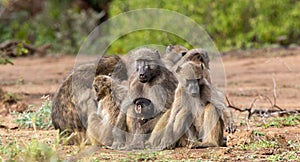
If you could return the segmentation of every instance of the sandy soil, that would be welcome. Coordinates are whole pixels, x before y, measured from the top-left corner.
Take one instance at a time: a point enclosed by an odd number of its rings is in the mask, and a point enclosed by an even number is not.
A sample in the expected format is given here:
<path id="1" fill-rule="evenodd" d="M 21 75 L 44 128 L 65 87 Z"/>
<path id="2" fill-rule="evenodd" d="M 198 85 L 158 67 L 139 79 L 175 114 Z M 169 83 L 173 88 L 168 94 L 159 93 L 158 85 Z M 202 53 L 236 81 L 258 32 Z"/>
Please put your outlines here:
<path id="1" fill-rule="evenodd" d="M 222 58 L 226 72 L 226 78 L 227 82 L 226 91 L 228 97 L 232 104 L 238 107 L 243 108 L 249 107 L 255 98 L 259 98 L 253 108 L 270 109 L 272 105 L 266 98 L 269 98 L 274 104 L 274 90 L 276 90 L 276 105 L 284 109 L 291 110 L 300 110 L 300 48 L 294 49 L 265 49 L 237 52 L 232 52 L 224 54 Z M 28 105 L 34 105 L 33 111 L 38 109 L 41 105 L 43 100 L 41 97 L 47 95 L 53 96 L 55 92 L 64 78 L 73 67 L 75 62 L 75 56 L 51 56 L 42 57 L 32 57 L 18 58 L 14 59 L 15 65 L 0 66 L 0 87 L 6 92 L 16 93 L 20 103 L 26 104 L 23 108 L 17 109 L 16 103 L 8 106 L 0 105 L 0 134 L 3 144 L 15 139 L 20 140 L 29 140 L 35 137 L 44 142 L 50 144 L 54 142 L 57 134 L 57 130 L 36 130 L 21 128 L 15 123 L 16 116 L 8 113 L 13 110 L 22 111 L 26 109 Z M 237 161 L 242 160 L 244 161 L 256 159 L 265 159 L 269 156 L 282 153 L 291 149 L 287 145 L 289 140 L 299 141 L 297 146 L 295 155 L 300 156 L 299 140 L 300 134 L 300 126 L 277 128 L 271 127 L 266 129 L 257 126 L 258 121 L 261 121 L 261 117 L 251 118 L 249 128 L 244 124 L 246 114 L 234 110 L 233 113 L 238 129 L 236 133 L 227 135 L 228 147 L 220 148 L 194 149 L 179 148 L 174 150 L 169 150 L 158 152 L 142 152 L 130 153 L 117 151 L 106 149 L 96 149 L 96 153 L 92 154 L 93 157 L 97 157 L 101 160 L 114 160 L 124 158 L 141 161 L 143 160 L 178 159 L 195 159 L 200 158 L 205 160 Z M 253 130 L 266 133 L 265 137 L 258 137 L 271 140 L 279 141 L 280 146 L 273 148 L 266 148 L 255 150 L 242 149 L 242 146 L 257 140 L 257 136 L 253 136 Z M 59 151 L 60 157 L 69 159 L 72 154 L 70 150 L 76 150 L 75 146 L 63 146 Z"/>

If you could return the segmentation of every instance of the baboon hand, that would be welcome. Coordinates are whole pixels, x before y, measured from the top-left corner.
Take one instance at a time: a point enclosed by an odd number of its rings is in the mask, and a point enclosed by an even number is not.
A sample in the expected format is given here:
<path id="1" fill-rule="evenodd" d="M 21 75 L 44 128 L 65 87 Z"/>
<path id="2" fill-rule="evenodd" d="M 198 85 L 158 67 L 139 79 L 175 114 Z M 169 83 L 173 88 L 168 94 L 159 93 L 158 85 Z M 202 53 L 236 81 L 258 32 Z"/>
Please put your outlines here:
<path id="1" fill-rule="evenodd" d="M 225 122 L 225 131 L 228 133 L 234 133 L 236 131 L 236 127 L 237 127 L 235 123 L 234 122 L 230 120 L 230 122 L 229 120 L 226 124 Z"/>

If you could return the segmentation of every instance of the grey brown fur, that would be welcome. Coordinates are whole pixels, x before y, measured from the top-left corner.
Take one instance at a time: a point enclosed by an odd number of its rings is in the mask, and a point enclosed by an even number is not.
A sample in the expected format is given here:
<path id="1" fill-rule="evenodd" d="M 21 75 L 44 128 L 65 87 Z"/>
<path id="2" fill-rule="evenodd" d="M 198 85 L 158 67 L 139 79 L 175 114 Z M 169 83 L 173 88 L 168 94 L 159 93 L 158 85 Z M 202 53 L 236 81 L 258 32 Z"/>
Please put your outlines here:
<path id="1" fill-rule="evenodd" d="M 85 133 L 87 126 L 87 122 L 88 116 L 91 112 L 95 112 L 97 107 L 97 102 L 96 102 L 94 93 L 92 89 L 92 85 L 94 77 L 100 74 L 111 75 L 115 77 L 120 80 L 127 79 L 126 67 L 119 56 L 104 56 L 96 63 L 92 63 L 84 64 L 74 68 L 72 72 L 67 77 L 63 82 L 56 93 L 53 98 L 53 104 L 51 116 L 53 125 L 54 125 L 55 129 L 59 129 L 61 131 L 67 131 L 68 134 L 74 132 L 81 132 Z"/>
<path id="2" fill-rule="evenodd" d="M 174 146 L 177 144 L 177 146 L 187 146 L 189 142 L 185 139 L 198 139 L 202 141 L 202 142 L 196 145 L 200 147 L 219 146 L 224 146 L 223 137 L 223 122 L 220 116 L 220 112 L 211 104 L 206 102 L 200 97 L 204 94 L 208 93 L 209 89 L 209 82 L 203 77 L 205 68 L 205 64 L 197 64 L 190 61 L 183 64 L 177 71 L 179 82 L 175 93 L 175 97 L 172 108 L 170 111 L 170 115 L 167 121 L 161 121 L 166 124 L 164 130 L 162 125 L 157 125 L 152 134 L 149 140 L 149 144 L 153 147 L 157 147 L 161 149 Z M 159 129 L 158 126 L 160 127 L 160 131 L 156 131 Z"/>
<path id="3" fill-rule="evenodd" d="M 152 119 L 143 124 L 143 131 L 138 133 L 142 134 L 151 133 L 153 129 L 157 122 L 160 118 L 167 110 L 171 108 L 177 83 L 177 79 L 175 77 L 162 63 L 158 51 L 146 48 L 141 48 L 133 52 L 135 60 L 136 71 L 130 76 L 129 81 L 129 95 L 122 105 L 122 112 L 125 112 L 119 114 L 117 121 L 117 126 L 113 131 L 114 136 L 114 140 L 113 148 L 120 148 L 125 145 L 126 140 L 124 131 L 135 134 L 136 130 L 137 122 L 136 117 L 134 114 L 134 108 L 135 106 L 133 101 L 138 98 L 145 98 L 150 100 L 153 105 L 153 115 L 148 118 Z M 132 137 L 128 137 L 126 141 L 131 141 Z"/>
<path id="4" fill-rule="evenodd" d="M 112 130 L 115 124 L 118 115 L 120 111 L 120 104 L 127 94 L 127 88 L 121 85 L 116 81 L 109 76 L 104 75 L 100 75 L 95 78 L 93 84 L 94 89 L 98 103 L 98 108 L 97 112 L 94 112 L 89 115 L 88 120 L 87 136 L 91 140 L 92 144 L 111 146 L 113 141 L 112 134 Z"/>

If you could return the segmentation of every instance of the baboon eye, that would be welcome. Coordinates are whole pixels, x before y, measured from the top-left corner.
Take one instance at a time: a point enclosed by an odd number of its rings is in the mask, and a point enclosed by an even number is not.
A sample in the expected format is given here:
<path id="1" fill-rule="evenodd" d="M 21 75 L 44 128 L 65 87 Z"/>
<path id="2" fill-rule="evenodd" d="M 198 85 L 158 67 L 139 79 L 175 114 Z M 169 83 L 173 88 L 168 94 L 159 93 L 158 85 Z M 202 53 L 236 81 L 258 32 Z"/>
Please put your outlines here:
<path id="1" fill-rule="evenodd" d="M 187 52 L 182 52 L 181 55 L 184 56 L 185 56 Z"/>

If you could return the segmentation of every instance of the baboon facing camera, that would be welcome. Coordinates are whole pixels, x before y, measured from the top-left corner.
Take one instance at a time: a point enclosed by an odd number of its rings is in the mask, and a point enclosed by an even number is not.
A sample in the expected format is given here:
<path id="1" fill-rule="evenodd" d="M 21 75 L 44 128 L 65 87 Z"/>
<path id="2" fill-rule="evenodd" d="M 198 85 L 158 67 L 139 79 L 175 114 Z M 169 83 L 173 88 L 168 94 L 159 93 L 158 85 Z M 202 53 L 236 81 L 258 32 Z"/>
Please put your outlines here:
<path id="1" fill-rule="evenodd" d="M 129 79 L 129 91 L 128 96 L 125 100 L 121 107 L 121 112 L 118 117 L 117 122 L 117 127 L 113 129 L 114 141 L 113 148 L 122 148 L 125 144 L 127 140 L 131 142 L 132 136 L 126 139 L 125 136 L 126 132 L 133 134 L 136 134 L 137 130 L 140 131 L 139 134 L 151 133 L 153 129 L 157 122 L 160 118 L 167 110 L 171 108 L 177 83 L 177 80 L 172 72 L 169 71 L 162 63 L 160 58 L 160 54 L 156 51 L 148 48 L 141 48 L 134 51 L 133 55 L 135 59 L 135 63 L 136 71 L 132 73 Z M 152 102 L 148 105 L 153 107 L 147 117 L 149 120 L 142 124 L 141 129 L 137 129 L 137 118 L 135 110 L 139 111 L 139 107 L 135 101 L 140 98 L 144 98 Z"/>
<path id="2" fill-rule="evenodd" d="M 183 135 L 189 139 L 197 139 L 203 141 L 199 144 L 196 145 L 200 147 L 217 146 L 223 146 L 223 122 L 217 109 L 211 104 L 201 99 L 201 95 L 209 93 L 209 83 L 204 77 L 205 65 L 203 64 L 197 64 L 193 62 L 189 61 L 180 66 L 176 71 L 178 76 L 179 83 L 176 89 L 174 102 L 165 128 L 161 131 L 155 132 L 155 128 L 153 132 L 150 137 L 149 142 L 152 147 L 157 147 L 160 149 L 171 147 L 176 145 L 176 143 L 183 143 L 188 144 L 188 141 L 181 141 L 186 139 L 182 139 Z M 208 88 L 202 89 L 207 86 Z M 161 122 L 166 122 L 164 121 L 158 121 Z"/>

